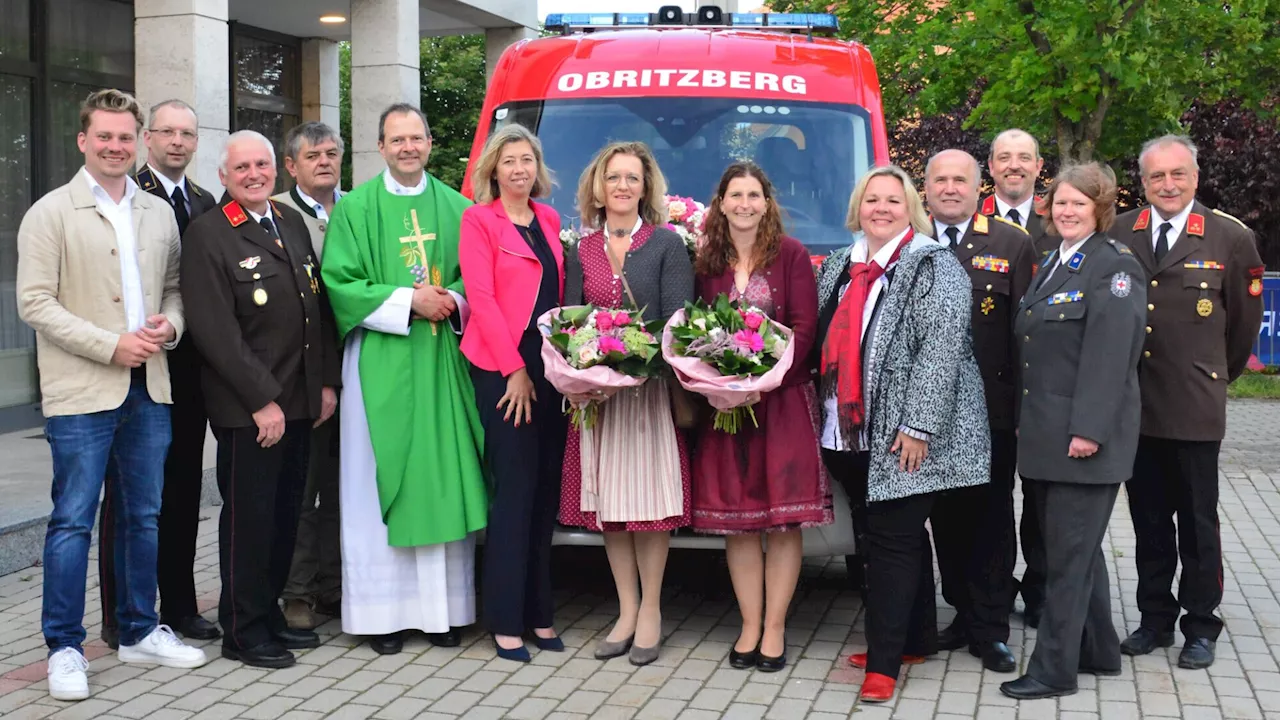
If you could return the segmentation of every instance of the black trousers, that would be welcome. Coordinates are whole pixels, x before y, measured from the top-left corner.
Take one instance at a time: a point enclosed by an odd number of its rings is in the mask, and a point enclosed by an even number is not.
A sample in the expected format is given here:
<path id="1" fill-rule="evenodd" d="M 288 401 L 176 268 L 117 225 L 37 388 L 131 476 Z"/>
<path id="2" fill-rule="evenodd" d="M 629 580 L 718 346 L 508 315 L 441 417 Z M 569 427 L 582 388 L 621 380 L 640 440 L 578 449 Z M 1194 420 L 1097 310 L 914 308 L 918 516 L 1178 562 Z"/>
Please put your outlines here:
<path id="1" fill-rule="evenodd" d="M 486 537 L 482 583 L 482 622 L 494 634 L 518 636 L 531 629 L 553 627 L 554 611 L 551 575 L 551 544 L 560 498 L 562 460 L 566 442 L 567 420 L 561 409 L 561 397 L 546 380 L 538 350 L 541 341 L 536 332 L 526 334 L 519 347 L 536 392 L 533 422 L 517 427 L 495 406 L 506 391 L 507 379 L 499 373 L 472 367 L 471 374 L 485 437 L 485 461 L 492 488 Z"/>
<path id="2" fill-rule="evenodd" d="M 866 563 L 865 558 L 866 536 L 866 513 L 867 467 L 868 457 L 866 453 L 844 452 L 823 448 L 821 452 L 824 464 L 832 477 L 840 483 L 848 496 L 857 551 L 857 558 L 862 564 L 863 592 L 865 597 L 865 581 Z M 850 567 L 850 573 L 855 571 Z"/>
<path id="3" fill-rule="evenodd" d="M 1217 466 L 1220 441 L 1183 441 L 1140 436 L 1133 477 L 1127 484 L 1130 513 L 1136 536 L 1137 594 L 1142 626 L 1159 632 L 1172 631 L 1182 608 L 1187 611 L 1181 620 L 1181 630 L 1188 639 L 1203 638 L 1216 641 L 1224 624 L 1214 613 L 1223 598 L 1223 569 L 1218 517 L 1218 489 Z M 1179 559 L 1183 566 L 1176 600 L 1170 590 Z M 1177 514 L 1177 530 L 1172 519 Z"/>
<path id="4" fill-rule="evenodd" d="M 867 608 L 865 625 L 868 647 L 867 672 L 898 678 L 902 655 L 929 655 L 937 652 L 937 628 L 931 541 L 925 526 L 934 505 L 936 493 L 872 503 L 866 503 L 869 460 L 869 453 L 842 453 L 823 449 L 823 455 L 830 471 L 843 485 L 851 500 L 856 536 L 866 571 Z"/>
<path id="5" fill-rule="evenodd" d="M 1034 649 L 1025 674 L 1047 685 L 1062 689 L 1076 688 L 1081 668 L 1110 671 L 1121 669 L 1120 642 L 1112 621 L 1106 558 L 1101 546 L 1118 492 L 1118 484 L 1092 485 L 1037 481 L 1024 478 L 1026 485 L 1037 484 L 1034 510 L 1044 530 L 1048 574 L 1046 599 Z"/>
<path id="6" fill-rule="evenodd" d="M 193 568 L 195 559 L 202 488 L 204 443 L 206 438 L 207 420 L 198 364 L 193 367 L 186 357 L 171 363 L 172 397 L 171 417 L 172 439 L 165 461 L 161 511 L 158 520 L 157 570 L 161 623 L 171 623 L 198 614 Z M 109 465 L 99 519 L 99 560 L 100 593 L 104 627 L 114 628 L 117 624 L 116 611 L 114 544 L 114 468 Z M 175 354 L 193 349 L 181 346 Z"/>
<path id="7" fill-rule="evenodd" d="M 1045 599 L 1047 575 L 1045 551 L 1045 541 L 1041 523 L 1033 509 L 1037 501 L 1034 496 L 1038 489 L 1035 483 L 1023 481 L 1023 507 L 1019 531 L 1023 557 L 1026 567 L 1021 580 L 1015 583 L 1017 590 L 1021 593 L 1025 606 L 1031 608 L 1039 608 L 1043 606 Z"/>
<path id="8" fill-rule="evenodd" d="M 312 420 L 287 421 L 284 435 L 278 443 L 266 449 L 257 444 L 258 428 L 212 428 L 217 442 L 217 478 L 223 501 L 219 527 L 219 545 L 222 588 L 218 617 L 224 632 L 224 646 L 244 650 L 268 642 L 287 626 L 278 601 L 288 579 L 296 538 L 297 525 L 307 473 Z"/>
<path id="9" fill-rule="evenodd" d="M 931 517 L 944 599 L 957 610 L 956 625 L 967 633 L 971 642 L 984 643 L 1009 641 L 1009 609 L 1015 590 L 1012 576 L 1017 553 L 1014 526 L 1013 487 L 1017 450 L 1015 432 L 992 430 L 991 480 L 989 484 L 944 492 L 937 501 Z"/>

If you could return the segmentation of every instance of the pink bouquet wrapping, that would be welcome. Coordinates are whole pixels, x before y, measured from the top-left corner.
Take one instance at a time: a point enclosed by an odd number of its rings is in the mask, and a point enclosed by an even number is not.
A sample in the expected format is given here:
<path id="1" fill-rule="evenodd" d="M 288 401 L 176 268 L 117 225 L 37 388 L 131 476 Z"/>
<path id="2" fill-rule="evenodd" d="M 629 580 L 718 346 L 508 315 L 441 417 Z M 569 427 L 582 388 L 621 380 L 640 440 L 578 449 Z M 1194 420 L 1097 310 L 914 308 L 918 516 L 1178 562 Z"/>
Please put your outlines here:
<path id="1" fill-rule="evenodd" d="M 738 432 L 746 415 L 758 426 L 751 406 L 758 402 L 762 394 L 779 388 L 794 359 L 794 347 L 791 341 L 792 331 L 769 318 L 757 308 L 740 306 L 722 293 L 710 307 L 702 301 L 689 303 L 670 318 L 663 331 L 662 353 L 682 387 L 705 397 L 718 412 L 713 427 L 731 434 Z"/>
<path id="2" fill-rule="evenodd" d="M 658 354 L 657 339 L 645 325 L 642 312 L 602 309 L 587 305 L 555 308 L 538 317 L 537 325 L 543 337 L 540 353 L 544 363 L 545 377 L 570 402 L 574 427 L 590 430 L 598 414 L 599 405 L 620 390 L 640 386 L 655 369 L 651 362 Z"/>

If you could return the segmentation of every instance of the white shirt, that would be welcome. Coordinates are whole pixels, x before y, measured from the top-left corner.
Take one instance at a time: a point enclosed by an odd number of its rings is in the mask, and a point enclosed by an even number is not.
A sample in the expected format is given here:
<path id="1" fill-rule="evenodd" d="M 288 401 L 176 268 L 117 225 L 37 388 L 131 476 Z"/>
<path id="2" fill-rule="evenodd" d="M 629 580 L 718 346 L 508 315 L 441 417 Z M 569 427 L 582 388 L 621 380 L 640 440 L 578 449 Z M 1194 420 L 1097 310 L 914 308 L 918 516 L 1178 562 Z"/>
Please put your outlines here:
<path id="1" fill-rule="evenodd" d="M 1043 280 L 1036 286 L 1037 288 L 1047 283 L 1060 266 L 1067 264 L 1079 248 L 1092 237 L 1096 233 L 1092 233 L 1083 239 L 1069 246 L 1063 241 L 1060 245 L 1057 261 L 1048 272 Z"/>
<path id="2" fill-rule="evenodd" d="M 313 210 L 319 220 L 328 222 L 329 216 L 323 205 L 303 191 L 300 185 L 295 188 L 301 200 Z M 341 198 L 341 192 L 336 188 L 333 193 L 335 203 Z"/>
<path id="3" fill-rule="evenodd" d="M 395 195 L 412 196 L 422 194 L 426 188 L 426 174 L 424 170 L 422 173 L 420 179 L 416 186 L 408 187 L 400 184 L 392 175 L 389 169 L 383 173 L 385 187 L 387 191 Z"/>
<path id="4" fill-rule="evenodd" d="M 1029 218 L 1033 211 L 1034 194 L 1031 194 L 1027 199 L 1017 206 L 1011 206 L 996 195 L 996 202 L 998 214 L 1002 218 L 1008 220 L 1008 214 L 1010 209 L 1016 209 L 1019 215 L 1018 224 L 1025 229 Z"/>
<path id="5" fill-rule="evenodd" d="M 888 264 L 897 247 L 910 229 L 909 227 L 881 248 L 871 260 L 886 270 L 871 288 L 864 306 L 860 338 L 860 342 L 864 341 L 866 331 L 869 326 L 880 296 L 888 286 L 888 271 L 894 266 Z M 824 400 L 824 421 L 821 437 L 821 444 L 823 448 L 834 450 L 846 450 L 838 430 L 837 407 L 839 398 L 832 396 Z M 868 245 L 864 234 L 857 241 L 851 251 L 849 261 L 850 265 L 867 262 Z M 840 288 L 837 301 L 843 300 L 844 294 L 851 283 L 846 283 Z M 865 449 L 866 443 L 863 439 L 860 443 Z"/>
<path id="6" fill-rule="evenodd" d="M 1182 233 L 1189 218 L 1193 203 L 1189 203 L 1186 207 L 1176 215 L 1166 220 L 1162 218 L 1158 210 L 1152 205 L 1151 210 L 1152 221 L 1150 225 L 1153 252 L 1160 236 L 1160 225 L 1167 222 L 1172 226 L 1167 236 L 1168 249 L 1171 250 Z"/>
<path id="7" fill-rule="evenodd" d="M 151 171 L 152 175 L 162 184 L 166 198 L 172 203 L 172 197 L 174 189 L 179 186 L 153 166 L 148 163 L 147 166 Z M 183 194 L 185 207 L 189 216 L 191 211 L 191 193 L 189 185 L 184 175 L 181 185 Z"/>
<path id="8" fill-rule="evenodd" d="M 95 199 L 98 210 L 114 229 L 120 265 L 122 296 L 125 311 L 127 332 L 134 332 L 143 326 L 146 320 L 146 307 L 139 266 L 132 213 L 133 200 L 138 188 L 132 178 L 125 176 L 126 190 L 120 203 L 116 203 L 92 175 L 86 171 L 85 176 Z"/>
<path id="9" fill-rule="evenodd" d="M 945 232 L 948 227 L 956 227 L 958 231 L 957 241 L 957 245 L 962 242 L 971 224 L 971 218 L 966 218 L 963 222 L 952 225 L 944 223 L 935 219 L 934 222 L 937 241 L 945 246 L 950 246 L 950 238 Z"/>

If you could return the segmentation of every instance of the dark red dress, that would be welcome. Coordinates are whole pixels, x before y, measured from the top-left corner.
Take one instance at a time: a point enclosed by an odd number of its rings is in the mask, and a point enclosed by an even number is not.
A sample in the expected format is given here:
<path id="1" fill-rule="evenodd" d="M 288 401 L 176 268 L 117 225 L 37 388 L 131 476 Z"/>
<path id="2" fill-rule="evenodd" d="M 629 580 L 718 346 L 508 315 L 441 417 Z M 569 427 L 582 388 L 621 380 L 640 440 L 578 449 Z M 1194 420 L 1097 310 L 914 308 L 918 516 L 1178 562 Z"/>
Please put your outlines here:
<path id="1" fill-rule="evenodd" d="M 819 436 L 820 410 L 811 376 L 811 353 L 818 318 L 817 291 L 809 256 L 799 241 L 784 237 L 782 252 L 774 265 L 754 273 L 740 299 L 731 268 L 718 277 L 697 277 L 697 295 L 710 303 L 721 293 L 764 310 L 770 317 L 794 331 L 795 360 L 781 388 L 763 395 L 753 408 L 759 427 L 748 422 L 734 435 L 712 429 L 710 419 L 699 427 L 694 459 L 692 526 L 696 531 L 713 534 L 734 534 L 821 526 L 834 522 L 830 479 L 821 459 Z"/>

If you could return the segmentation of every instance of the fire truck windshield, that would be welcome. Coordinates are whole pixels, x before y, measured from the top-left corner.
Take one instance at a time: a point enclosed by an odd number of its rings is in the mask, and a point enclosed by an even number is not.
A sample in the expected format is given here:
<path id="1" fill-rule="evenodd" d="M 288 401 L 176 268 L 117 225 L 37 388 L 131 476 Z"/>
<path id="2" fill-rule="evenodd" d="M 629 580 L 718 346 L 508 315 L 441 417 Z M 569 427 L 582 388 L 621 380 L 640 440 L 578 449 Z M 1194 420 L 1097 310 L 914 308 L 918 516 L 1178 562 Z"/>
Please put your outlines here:
<path id="1" fill-rule="evenodd" d="M 775 186 L 788 233 L 805 243 L 813 253 L 825 253 L 850 243 L 850 233 L 844 228 L 849 198 L 858 179 L 874 163 L 868 111 L 856 105 L 771 101 L 755 99 L 643 97 L 512 102 L 496 109 L 492 129 L 516 122 L 535 131 L 543 144 L 546 163 L 558 181 L 549 202 L 562 214 L 566 227 L 579 225 L 575 200 L 578 178 L 597 150 L 613 140 L 643 141 L 652 148 L 669 185 L 669 193 L 708 202 L 725 167 L 739 159 L 753 160 L 764 169 Z"/>

